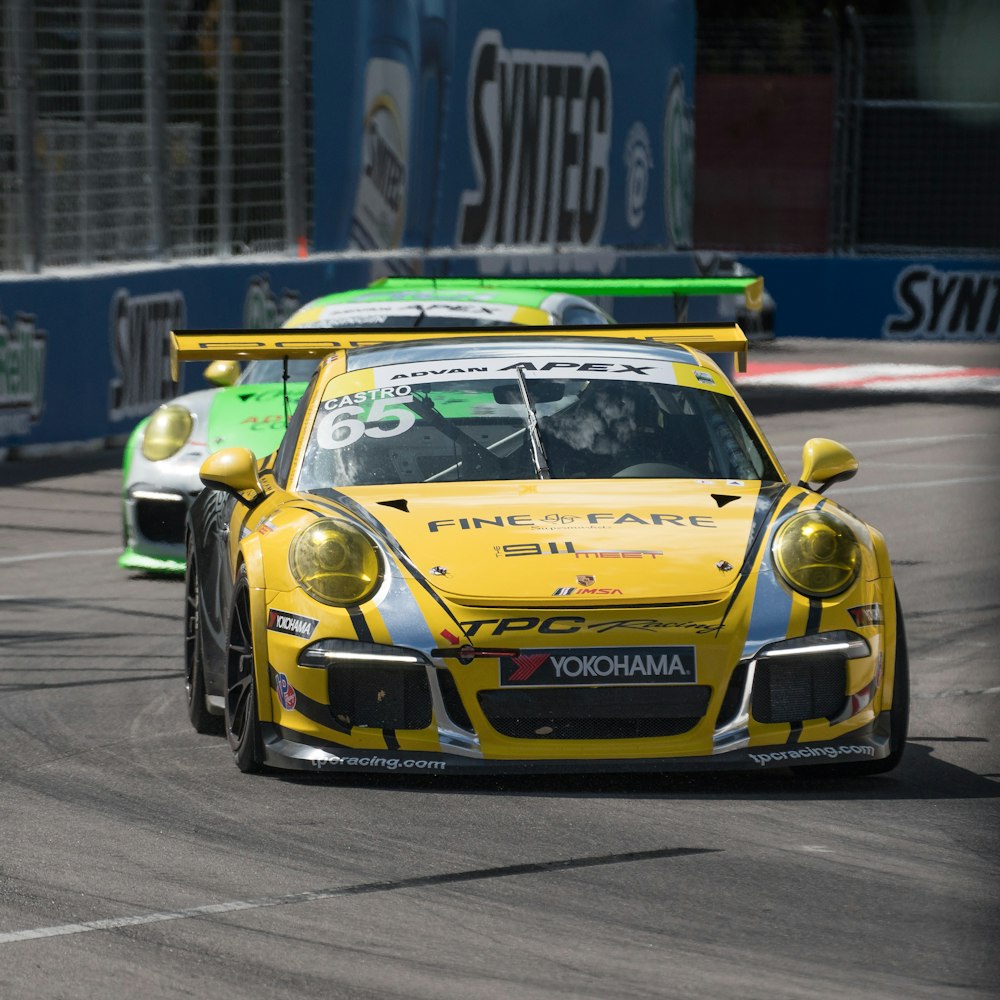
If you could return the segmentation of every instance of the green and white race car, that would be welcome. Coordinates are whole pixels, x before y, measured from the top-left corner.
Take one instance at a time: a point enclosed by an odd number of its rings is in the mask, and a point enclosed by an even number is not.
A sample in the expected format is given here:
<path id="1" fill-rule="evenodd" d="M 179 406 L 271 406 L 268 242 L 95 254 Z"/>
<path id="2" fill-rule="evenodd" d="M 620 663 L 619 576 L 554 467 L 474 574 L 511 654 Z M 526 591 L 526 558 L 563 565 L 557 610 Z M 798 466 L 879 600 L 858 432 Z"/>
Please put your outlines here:
<path id="1" fill-rule="evenodd" d="M 203 487 L 198 472 L 207 455 L 224 447 L 243 446 L 262 457 L 277 449 L 289 418 L 315 369 L 316 359 L 252 360 L 241 373 L 238 359 L 212 362 L 204 375 L 218 387 L 186 393 L 159 407 L 135 428 L 125 446 L 122 489 L 123 551 L 118 561 L 122 568 L 155 573 L 182 574 L 185 568 L 184 527 L 187 510 Z M 683 314 L 687 295 L 743 296 L 750 310 L 763 303 L 762 278 L 748 277 L 673 279 L 645 278 L 404 278 L 382 278 L 367 288 L 325 295 L 303 306 L 283 324 L 283 328 L 384 328 L 570 325 L 607 325 L 615 320 L 585 296 L 653 295 L 675 299 L 675 314 Z"/>

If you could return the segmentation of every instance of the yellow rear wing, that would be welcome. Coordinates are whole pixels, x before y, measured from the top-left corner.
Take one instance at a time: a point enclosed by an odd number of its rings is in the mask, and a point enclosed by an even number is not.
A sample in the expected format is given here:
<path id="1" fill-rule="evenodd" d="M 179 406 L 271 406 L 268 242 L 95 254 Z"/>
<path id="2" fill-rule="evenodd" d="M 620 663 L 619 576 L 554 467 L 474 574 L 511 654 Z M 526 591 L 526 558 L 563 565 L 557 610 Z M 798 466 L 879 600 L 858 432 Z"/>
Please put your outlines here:
<path id="1" fill-rule="evenodd" d="M 420 328 L 353 328 L 349 329 L 287 328 L 264 330 L 172 330 L 170 337 L 171 375 L 175 382 L 179 380 L 181 362 L 191 361 L 316 358 L 336 352 L 345 352 L 371 346 L 469 338 L 481 340 L 519 338 L 594 338 L 657 343 L 695 349 L 708 353 L 734 353 L 738 371 L 745 371 L 748 346 L 747 338 L 738 324 L 724 325 L 685 324 L 661 325 L 540 326 L 452 327 L 444 329 Z"/>

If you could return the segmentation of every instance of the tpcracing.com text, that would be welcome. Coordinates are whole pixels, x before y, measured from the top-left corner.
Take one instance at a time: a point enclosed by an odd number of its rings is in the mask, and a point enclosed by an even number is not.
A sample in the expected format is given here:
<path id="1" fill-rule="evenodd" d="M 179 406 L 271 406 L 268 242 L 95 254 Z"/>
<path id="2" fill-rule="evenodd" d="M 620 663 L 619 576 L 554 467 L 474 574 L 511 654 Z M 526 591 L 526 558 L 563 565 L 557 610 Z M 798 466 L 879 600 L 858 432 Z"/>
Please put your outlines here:
<path id="1" fill-rule="evenodd" d="M 875 756 L 875 748 L 870 746 L 849 745 L 836 747 L 831 746 L 813 747 L 802 747 L 794 750 L 778 751 L 761 754 L 749 753 L 750 758 L 762 766 L 771 763 L 777 763 L 810 758 L 819 756 L 833 758 L 843 755 Z"/>
<path id="2" fill-rule="evenodd" d="M 443 770 L 447 767 L 445 761 L 417 759 L 405 759 L 367 756 L 365 757 L 332 757 L 324 759 L 316 759 L 312 761 L 313 766 L 318 768 L 342 766 L 373 767 L 394 770 L 401 768 L 411 769 Z"/>

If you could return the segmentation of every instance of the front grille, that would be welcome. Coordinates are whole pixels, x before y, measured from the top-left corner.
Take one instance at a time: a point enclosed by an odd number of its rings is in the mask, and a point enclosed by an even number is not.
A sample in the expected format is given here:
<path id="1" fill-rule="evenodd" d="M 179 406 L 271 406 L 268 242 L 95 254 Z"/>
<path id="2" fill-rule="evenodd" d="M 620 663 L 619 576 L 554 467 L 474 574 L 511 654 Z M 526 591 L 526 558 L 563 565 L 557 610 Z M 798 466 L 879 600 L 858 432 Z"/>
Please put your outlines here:
<path id="1" fill-rule="evenodd" d="M 666 737 L 687 732 L 699 723 L 708 705 L 711 690 L 708 686 L 680 685 L 672 687 L 652 686 L 584 688 L 540 688 L 483 691 L 479 695 L 479 704 L 491 726 L 502 735 L 525 739 L 566 739 L 597 740 Z"/>
<path id="2" fill-rule="evenodd" d="M 385 666 L 347 665 L 328 667 L 328 686 L 331 714 L 341 725 L 388 729 L 423 729 L 430 725 L 432 717 L 431 695 L 425 667 L 421 664 Z"/>
<path id="3" fill-rule="evenodd" d="M 795 722 L 836 716 L 843 707 L 846 695 L 846 661 L 840 654 L 805 654 L 807 655 L 783 657 L 779 660 L 757 660 L 752 697 L 752 714 L 757 721 L 764 723 Z"/>
<path id="4" fill-rule="evenodd" d="M 152 542 L 184 544 L 186 504 L 180 496 L 176 500 L 142 499 L 135 499 L 136 522 L 138 529 L 142 536 Z"/>

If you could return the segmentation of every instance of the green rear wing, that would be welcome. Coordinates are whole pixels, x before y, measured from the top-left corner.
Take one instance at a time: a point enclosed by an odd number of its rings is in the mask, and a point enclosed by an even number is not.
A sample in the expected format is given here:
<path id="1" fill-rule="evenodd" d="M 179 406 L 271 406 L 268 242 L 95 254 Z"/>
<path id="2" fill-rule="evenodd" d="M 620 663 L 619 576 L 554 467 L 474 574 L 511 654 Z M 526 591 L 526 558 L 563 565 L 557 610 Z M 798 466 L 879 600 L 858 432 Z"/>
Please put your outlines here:
<path id="1" fill-rule="evenodd" d="M 591 338 L 646 342 L 690 348 L 709 353 L 734 353 L 738 371 L 745 371 L 748 345 L 747 338 L 738 324 L 612 325 L 594 326 L 517 326 L 432 329 L 423 327 L 402 329 L 373 328 L 238 330 L 176 330 L 170 334 L 171 375 L 175 382 L 179 380 L 181 363 L 191 361 L 316 358 L 337 352 L 344 352 L 377 345 L 469 338 L 480 340 L 522 338 Z"/>
<path id="2" fill-rule="evenodd" d="M 761 276 L 664 278 L 655 277 L 500 277 L 425 277 L 389 276 L 372 282 L 370 287 L 403 290 L 437 289 L 448 290 L 467 290 L 481 288 L 542 290 L 582 296 L 632 297 L 636 296 L 673 297 L 679 320 L 685 317 L 687 299 L 691 296 L 743 295 L 748 309 L 759 313 L 764 303 L 764 284 Z"/>

